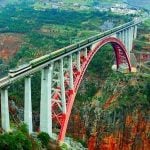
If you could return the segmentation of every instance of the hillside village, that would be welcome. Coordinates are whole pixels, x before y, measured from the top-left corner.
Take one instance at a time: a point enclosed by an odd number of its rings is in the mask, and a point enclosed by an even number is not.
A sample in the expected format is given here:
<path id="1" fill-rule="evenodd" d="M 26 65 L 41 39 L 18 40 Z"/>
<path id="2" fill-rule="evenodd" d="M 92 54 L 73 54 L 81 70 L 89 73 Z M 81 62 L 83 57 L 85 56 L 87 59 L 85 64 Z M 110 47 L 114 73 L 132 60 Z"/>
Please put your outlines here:
<path id="1" fill-rule="evenodd" d="M 41 1 L 37 2 L 33 5 L 34 9 L 40 10 L 53 9 L 64 9 L 69 7 L 74 10 L 79 10 L 83 11 L 88 10 L 94 10 L 102 12 L 109 11 L 110 11 L 117 14 L 131 14 L 135 15 L 141 12 L 141 10 L 137 8 L 129 6 L 128 4 L 124 3 L 94 3 L 91 5 L 90 3 L 86 3 L 74 2 L 73 1 L 69 3 L 69 4 L 64 1 L 53 0 L 49 1 L 50 0 L 43 0 L 45 1 Z"/>

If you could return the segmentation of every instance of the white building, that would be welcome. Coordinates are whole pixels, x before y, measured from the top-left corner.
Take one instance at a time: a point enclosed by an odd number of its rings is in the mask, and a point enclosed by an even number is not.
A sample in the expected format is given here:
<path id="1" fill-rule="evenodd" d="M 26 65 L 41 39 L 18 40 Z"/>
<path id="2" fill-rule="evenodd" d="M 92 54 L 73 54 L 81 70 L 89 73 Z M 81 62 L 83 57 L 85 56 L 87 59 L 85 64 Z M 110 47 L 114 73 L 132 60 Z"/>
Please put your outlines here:
<path id="1" fill-rule="evenodd" d="M 113 7 L 109 10 L 111 10 L 111 12 L 119 14 L 131 14 L 135 15 L 139 13 L 139 11 L 135 9 L 131 9 L 118 7 Z"/>

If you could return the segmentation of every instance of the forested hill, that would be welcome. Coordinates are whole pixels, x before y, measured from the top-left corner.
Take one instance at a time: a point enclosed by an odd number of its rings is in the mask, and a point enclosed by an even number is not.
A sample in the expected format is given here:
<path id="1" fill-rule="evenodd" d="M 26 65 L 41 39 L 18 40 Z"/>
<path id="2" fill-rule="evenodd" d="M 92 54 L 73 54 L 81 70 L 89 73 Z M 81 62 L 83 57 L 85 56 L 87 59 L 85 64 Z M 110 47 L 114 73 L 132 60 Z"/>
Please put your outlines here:
<path id="1" fill-rule="evenodd" d="M 39 0 L 0 0 L 0 7 L 3 6 L 3 7 L 7 5 L 8 4 L 19 4 L 23 2 L 28 3 L 35 4 L 39 2 L 42 4 L 48 3 L 51 2 L 56 2 L 54 3 L 61 2 L 67 4 L 72 4 L 70 3 L 78 4 L 76 3 L 88 5 L 90 6 L 102 4 L 113 4 L 126 2 L 131 5 L 133 6 L 145 8 L 150 10 L 150 1 L 148 0 L 141 0 L 143 1 L 139 0 L 41 0 L 43 1 Z"/>
<path id="2" fill-rule="evenodd" d="M 76 3 L 85 4 L 92 5 L 102 3 L 111 3 L 122 2 L 122 0 L 56 0 L 52 2 L 60 2 L 69 3 L 67 4 L 72 3 Z M 23 2 L 34 3 L 38 2 L 43 3 L 51 2 L 53 0 L 41 0 L 43 1 L 39 0 L 0 0 L 0 6 L 6 6 L 8 4 L 14 4 Z"/>
<path id="3" fill-rule="evenodd" d="M 86 10 L 82 11 L 77 9 L 74 10 L 66 8 L 70 7 L 68 5 L 62 9 L 58 11 L 55 9 L 41 9 L 36 9 L 38 6 L 34 8 L 27 4 L 13 5 L 8 5 L 4 8 L 0 8 L 0 41 L 3 41 L 3 43 L 0 47 L 0 75 L 6 74 L 9 68 L 13 68 L 19 65 L 29 62 L 31 59 L 39 57 L 50 52 L 87 38 L 101 32 L 105 29 L 106 30 L 115 26 L 122 24 L 131 20 L 131 16 L 123 16 L 119 14 L 114 14 L 110 12 L 106 13 L 106 12 L 95 11 L 91 10 Z"/>

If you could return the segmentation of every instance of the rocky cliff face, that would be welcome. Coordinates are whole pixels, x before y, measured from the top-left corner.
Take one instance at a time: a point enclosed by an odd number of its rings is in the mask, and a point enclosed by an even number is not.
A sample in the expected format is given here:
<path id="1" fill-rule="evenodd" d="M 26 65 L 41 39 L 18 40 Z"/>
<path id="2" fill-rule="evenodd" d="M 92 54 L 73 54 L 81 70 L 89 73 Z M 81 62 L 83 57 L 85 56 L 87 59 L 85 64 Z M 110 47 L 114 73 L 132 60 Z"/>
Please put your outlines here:
<path id="1" fill-rule="evenodd" d="M 83 142 L 87 146 L 89 150 L 149 150 L 150 144 L 150 113 L 149 109 L 150 105 L 150 100 L 148 95 L 149 91 L 147 87 L 150 83 L 148 79 L 142 78 L 141 79 L 137 78 L 131 78 L 120 83 L 126 85 L 119 88 L 123 88 L 116 94 L 115 92 L 110 94 L 106 100 L 102 102 L 102 98 L 101 99 L 89 102 L 76 102 L 72 115 L 70 119 L 68 131 L 68 135 L 72 136 L 76 139 Z M 111 92 L 109 88 L 108 90 Z M 103 92 L 102 96 L 103 98 Z"/>
<path id="2" fill-rule="evenodd" d="M 101 115 L 101 117 L 99 117 L 97 121 L 92 118 L 97 117 L 97 113 L 90 116 L 90 120 L 88 125 L 86 124 L 85 117 L 83 121 L 83 114 L 79 112 L 71 116 L 68 132 L 70 134 L 76 139 L 80 141 L 85 141 L 89 150 L 131 150 L 129 149 L 138 150 L 149 150 L 150 144 L 150 120 L 149 116 L 150 112 L 145 113 L 141 112 L 141 110 L 136 109 L 135 111 L 130 114 L 123 115 L 123 112 L 115 112 L 114 116 Z M 123 122 L 120 122 L 119 119 L 122 115 Z M 92 108 L 90 109 L 96 111 L 96 108 Z M 117 117 L 114 119 L 115 115 Z M 126 110 L 124 113 L 127 113 Z"/>

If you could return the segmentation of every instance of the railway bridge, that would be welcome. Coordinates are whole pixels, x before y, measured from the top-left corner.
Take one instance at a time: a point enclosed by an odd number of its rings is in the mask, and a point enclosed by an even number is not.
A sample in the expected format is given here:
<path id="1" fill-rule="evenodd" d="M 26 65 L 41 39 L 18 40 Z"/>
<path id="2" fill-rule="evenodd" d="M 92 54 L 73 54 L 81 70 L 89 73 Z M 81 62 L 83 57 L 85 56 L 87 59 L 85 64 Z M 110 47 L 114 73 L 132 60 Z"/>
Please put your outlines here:
<path id="1" fill-rule="evenodd" d="M 33 132 L 32 118 L 32 114 L 31 81 L 32 76 L 37 72 L 41 72 L 41 89 L 38 89 L 41 91 L 40 104 L 40 123 L 39 130 L 48 133 L 52 138 L 54 126 L 57 130 L 58 140 L 64 141 L 65 136 L 69 119 L 73 105 L 75 97 L 85 72 L 94 55 L 106 44 L 110 44 L 114 51 L 116 60 L 114 65 L 116 70 L 123 68 L 128 68 L 131 72 L 130 56 L 130 52 L 132 49 L 133 40 L 137 37 L 137 27 L 141 20 L 135 20 L 114 28 L 103 33 L 98 34 L 87 39 L 61 49 L 57 50 L 39 58 L 35 59 L 31 61 L 27 64 L 23 65 L 9 71 L 8 75 L 0 80 L 1 104 L 1 124 L 2 128 L 6 131 L 10 131 L 10 124 L 8 100 L 9 92 L 9 86 L 13 84 L 20 79 L 24 79 L 24 121 L 28 127 L 29 133 Z"/>

